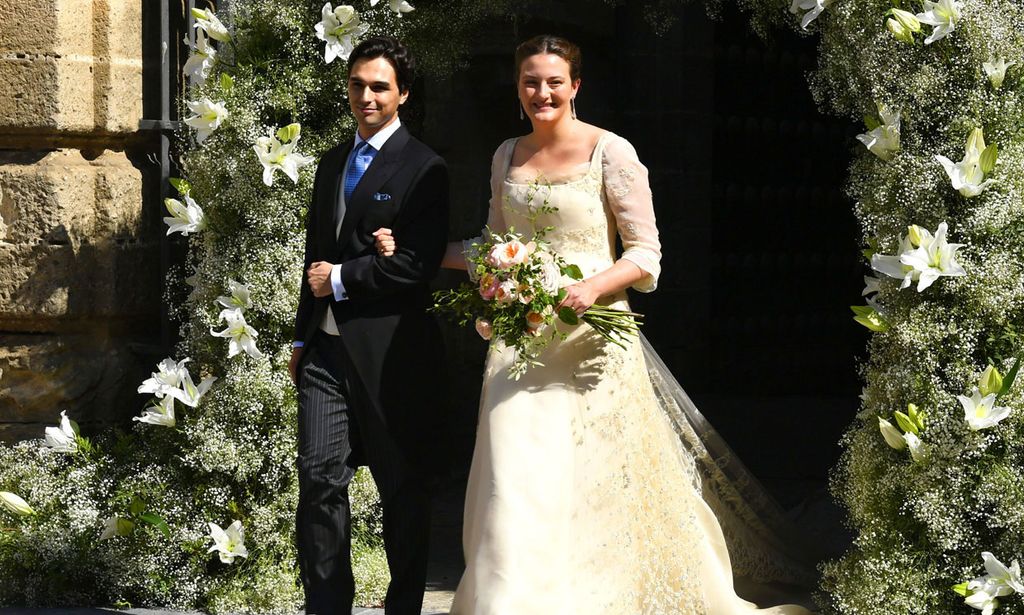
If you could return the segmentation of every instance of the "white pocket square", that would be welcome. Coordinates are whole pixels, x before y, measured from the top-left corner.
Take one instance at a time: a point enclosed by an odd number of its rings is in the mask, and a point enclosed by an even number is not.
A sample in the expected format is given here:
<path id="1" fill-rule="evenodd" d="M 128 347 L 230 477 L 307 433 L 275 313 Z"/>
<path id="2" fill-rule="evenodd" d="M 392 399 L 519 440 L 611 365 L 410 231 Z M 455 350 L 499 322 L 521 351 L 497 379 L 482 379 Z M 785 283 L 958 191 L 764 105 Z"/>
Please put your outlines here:
<path id="1" fill-rule="evenodd" d="M 374 201 L 384 201 L 391 200 L 391 195 L 386 193 L 373 193 L 372 197 Z"/>

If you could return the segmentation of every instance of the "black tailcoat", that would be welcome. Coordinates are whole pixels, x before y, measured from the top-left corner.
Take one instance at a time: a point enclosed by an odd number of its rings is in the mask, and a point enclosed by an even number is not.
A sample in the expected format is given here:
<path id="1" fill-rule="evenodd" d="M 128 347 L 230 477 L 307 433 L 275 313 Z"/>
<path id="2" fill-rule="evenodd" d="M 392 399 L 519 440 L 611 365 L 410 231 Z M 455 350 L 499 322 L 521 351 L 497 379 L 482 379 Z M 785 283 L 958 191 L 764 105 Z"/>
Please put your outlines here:
<path id="1" fill-rule="evenodd" d="M 325 152 L 318 165 L 307 225 L 305 269 L 318 260 L 342 265 L 341 277 L 349 299 L 338 302 L 331 296 L 316 299 L 303 279 L 294 339 L 310 344 L 328 308 L 332 310 L 352 367 L 368 393 L 374 407 L 362 410 L 376 413 L 412 464 L 429 463 L 439 453 L 430 435 L 440 422 L 438 413 L 443 411 L 443 348 L 437 323 L 425 310 L 430 304 L 429 281 L 436 275 L 446 247 L 448 220 L 448 175 L 444 160 L 401 127 L 387 140 L 349 198 L 340 231 L 335 237 L 337 202 L 342 190 L 342 170 L 353 145 L 351 141 Z M 372 232 L 381 227 L 392 228 L 398 248 L 394 256 L 382 257 L 376 253 Z M 357 460 L 362 458 L 360 447 L 373 445 L 364 441 L 354 448 Z"/>

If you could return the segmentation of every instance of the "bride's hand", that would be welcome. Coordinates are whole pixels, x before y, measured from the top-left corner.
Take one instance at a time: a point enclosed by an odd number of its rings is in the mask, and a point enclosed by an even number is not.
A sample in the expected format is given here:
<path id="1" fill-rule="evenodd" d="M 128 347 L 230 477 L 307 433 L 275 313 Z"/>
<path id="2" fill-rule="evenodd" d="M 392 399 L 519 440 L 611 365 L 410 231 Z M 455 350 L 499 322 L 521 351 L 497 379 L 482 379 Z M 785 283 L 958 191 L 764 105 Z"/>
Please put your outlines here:
<path id="1" fill-rule="evenodd" d="M 396 248 L 396 244 L 391 229 L 382 227 L 372 233 L 375 238 L 375 246 L 377 251 L 380 256 L 392 256 Z"/>
<path id="2" fill-rule="evenodd" d="M 556 308 L 569 307 L 575 311 L 577 315 L 581 315 L 594 304 L 600 296 L 599 291 L 595 288 L 593 283 L 584 280 L 566 287 L 565 286 L 566 296 Z"/>

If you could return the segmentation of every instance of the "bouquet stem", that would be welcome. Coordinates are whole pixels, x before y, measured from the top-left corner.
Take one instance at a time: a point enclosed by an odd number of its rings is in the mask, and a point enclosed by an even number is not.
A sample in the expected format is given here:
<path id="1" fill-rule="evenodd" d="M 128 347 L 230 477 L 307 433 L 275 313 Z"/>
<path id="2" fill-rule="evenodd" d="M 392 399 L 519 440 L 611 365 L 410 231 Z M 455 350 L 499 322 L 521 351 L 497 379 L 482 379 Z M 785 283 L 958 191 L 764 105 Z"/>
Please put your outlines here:
<path id="1" fill-rule="evenodd" d="M 625 343 L 629 338 L 637 336 L 643 316 L 639 313 L 611 308 L 604 306 L 596 305 L 590 307 L 579 319 L 591 326 L 595 331 L 607 340 L 625 349 Z"/>

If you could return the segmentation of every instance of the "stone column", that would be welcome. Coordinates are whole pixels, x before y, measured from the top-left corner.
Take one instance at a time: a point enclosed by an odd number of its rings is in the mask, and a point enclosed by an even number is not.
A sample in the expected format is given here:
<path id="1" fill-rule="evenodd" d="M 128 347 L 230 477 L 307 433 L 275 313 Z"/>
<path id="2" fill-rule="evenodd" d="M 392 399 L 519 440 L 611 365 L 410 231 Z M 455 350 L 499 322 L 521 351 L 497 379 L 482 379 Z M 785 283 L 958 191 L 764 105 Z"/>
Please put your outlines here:
<path id="1" fill-rule="evenodd" d="M 158 335 L 160 279 L 159 242 L 152 224 L 143 226 L 142 174 L 125 152 L 138 142 L 137 130 L 142 112 L 142 0 L 0 0 L 0 159 L 0 441 L 41 437 L 44 424 L 55 424 L 61 409 L 86 426 L 136 412 L 141 403 L 133 391 L 149 368 L 130 349 Z"/>

